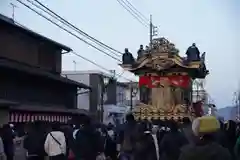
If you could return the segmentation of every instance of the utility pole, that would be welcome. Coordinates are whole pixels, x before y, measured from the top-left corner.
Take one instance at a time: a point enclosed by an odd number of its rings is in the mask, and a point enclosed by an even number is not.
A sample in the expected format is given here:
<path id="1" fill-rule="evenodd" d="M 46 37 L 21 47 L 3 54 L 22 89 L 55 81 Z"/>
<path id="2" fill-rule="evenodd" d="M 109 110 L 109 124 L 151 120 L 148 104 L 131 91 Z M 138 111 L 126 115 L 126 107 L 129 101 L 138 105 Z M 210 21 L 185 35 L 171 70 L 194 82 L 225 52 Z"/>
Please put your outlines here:
<path id="1" fill-rule="evenodd" d="M 237 115 L 239 121 L 240 118 L 240 94 L 238 90 L 237 92 L 236 104 L 237 110 Z"/>
<path id="2" fill-rule="evenodd" d="M 152 46 L 152 41 L 154 36 L 157 36 L 157 27 L 153 25 L 152 20 L 152 15 L 150 15 L 150 27 L 149 25 L 150 29 L 150 44 L 149 48 L 151 52 Z"/>
<path id="3" fill-rule="evenodd" d="M 150 44 L 149 48 L 151 52 L 152 46 L 153 32 L 153 28 L 152 19 L 152 15 L 150 15 Z"/>
<path id="4" fill-rule="evenodd" d="M 13 22 L 15 19 L 15 8 L 17 8 L 17 6 L 15 4 L 11 3 L 10 4 L 12 7 L 12 16 Z"/>
<path id="5" fill-rule="evenodd" d="M 130 102 L 131 112 L 133 109 L 133 85 L 131 80 L 130 85 Z"/>

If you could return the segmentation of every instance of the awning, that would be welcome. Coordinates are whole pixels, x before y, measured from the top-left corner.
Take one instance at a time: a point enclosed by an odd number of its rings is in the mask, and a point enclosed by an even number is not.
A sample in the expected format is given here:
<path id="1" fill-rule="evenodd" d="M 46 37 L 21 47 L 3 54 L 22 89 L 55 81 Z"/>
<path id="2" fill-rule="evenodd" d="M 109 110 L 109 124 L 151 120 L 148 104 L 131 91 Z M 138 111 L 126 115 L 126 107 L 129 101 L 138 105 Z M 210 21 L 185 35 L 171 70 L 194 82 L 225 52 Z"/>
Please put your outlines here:
<path id="1" fill-rule="evenodd" d="M 54 113 L 58 113 L 75 114 L 80 114 L 89 115 L 89 112 L 87 110 L 81 109 L 69 109 L 62 107 L 61 108 L 57 106 L 44 106 L 28 105 L 20 105 L 18 106 L 10 106 L 9 109 L 18 111 L 22 111 L 37 112 L 43 112 Z"/>
<path id="2" fill-rule="evenodd" d="M 27 113 L 14 111 L 9 113 L 9 122 L 12 123 L 17 123 L 32 122 L 37 121 L 54 122 L 67 123 L 68 121 L 72 119 L 72 117 L 70 116 L 62 115 L 52 114 L 36 113 Z"/>

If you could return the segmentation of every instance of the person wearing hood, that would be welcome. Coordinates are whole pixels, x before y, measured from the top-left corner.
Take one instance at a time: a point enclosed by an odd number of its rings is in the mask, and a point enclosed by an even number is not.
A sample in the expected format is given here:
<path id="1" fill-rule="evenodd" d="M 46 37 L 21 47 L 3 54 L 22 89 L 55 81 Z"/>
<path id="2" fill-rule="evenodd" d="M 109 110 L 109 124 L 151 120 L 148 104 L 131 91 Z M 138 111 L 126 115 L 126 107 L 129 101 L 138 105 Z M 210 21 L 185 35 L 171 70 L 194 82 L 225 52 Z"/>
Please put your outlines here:
<path id="1" fill-rule="evenodd" d="M 179 160 L 231 160 L 231 155 L 227 149 L 223 147 L 219 144 L 215 142 L 215 133 L 217 133 L 220 128 L 220 126 L 219 122 L 215 117 L 211 116 L 204 116 L 195 119 L 192 124 L 192 129 L 194 134 L 198 139 L 198 140 L 195 145 L 190 144 L 188 145 L 183 147 L 182 150 Z"/>

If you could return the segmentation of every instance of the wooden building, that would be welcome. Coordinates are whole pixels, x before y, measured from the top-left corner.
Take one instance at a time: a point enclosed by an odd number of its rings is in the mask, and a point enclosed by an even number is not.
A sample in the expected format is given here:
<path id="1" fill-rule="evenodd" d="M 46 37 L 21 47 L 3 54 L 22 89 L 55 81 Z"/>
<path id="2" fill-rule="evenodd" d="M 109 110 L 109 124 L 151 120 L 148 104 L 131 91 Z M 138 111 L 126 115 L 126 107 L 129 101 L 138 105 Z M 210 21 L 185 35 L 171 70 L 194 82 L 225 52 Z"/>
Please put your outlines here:
<path id="1" fill-rule="evenodd" d="M 77 93 L 79 88 L 91 89 L 87 86 L 61 76 L 61 72 L 62 54 L 70 52 L 70 48 L 36 33 L 22 26 L 15 24 L 13 20 L 2 15 L 0 15 L 0 91 L 0 123 L 13 122 L 26 122 L 38 120 L 51 121 L 56 121 L 65 122 L 74 115 L 82 114 L 86 114 L 84 111 L 77 109 Z"/>

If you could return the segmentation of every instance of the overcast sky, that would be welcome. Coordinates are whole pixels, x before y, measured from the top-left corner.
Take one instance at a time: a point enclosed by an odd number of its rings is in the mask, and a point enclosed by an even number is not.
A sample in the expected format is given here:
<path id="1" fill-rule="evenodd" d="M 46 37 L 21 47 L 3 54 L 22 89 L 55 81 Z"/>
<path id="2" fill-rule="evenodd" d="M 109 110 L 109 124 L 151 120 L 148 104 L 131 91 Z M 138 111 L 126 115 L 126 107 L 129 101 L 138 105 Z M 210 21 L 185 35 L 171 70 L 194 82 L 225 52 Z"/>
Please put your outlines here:
<path id="1" fill-rule="evenodd" d="M 210 71 L 210 75 L 206 79 L 206 88 L 207 90 L 218 107 L 224 107 L 232 104 L 233 93 L 237 88 L 240 83 L 239 69 L 240 47 L 240 32 L 239 34 L 240 27 L 239 23 L 240 19 L 240 0 L 144 0 L 131 0 L 132 4 L 146 16 L 153 15 L 153 23 L 159 26 L 159 35 L 164 36 L 174 43 L 180 50 L 183 56 L 188 46 L 195 42 L 199 48 L 201 52 L 207 52 L 206 58 L 207 62 L 207 66 Z M 50 8 L 92 36 L 118 50 L 122 51 L 127 47 L 136 57 L 136 52 L 140 44 L 147 45 L 149 40 L 148 29 L 135 20 L 127 11 L 122 8 L 116 0 L 40 0 Z M 122 73 L 122 69 L 117 64 L 118 62 L 88 46 L 79 40 L 56 27 L 20 4 L 14 0 L 0 0 L 0 12 L 8 16 L 12 16 L 12 9 L 9 3 L 12 2 L 17 5 L 15 12 L 15 19 L 19 22 L 33 30 L 67 45 L 80 54 L 110 69 L 115 69 L 118 73 Z M 77 70 L 95 70 L 99 68 L 73 55 L 69 54 L 63 57 L 63 70 L 74 70 L 73 60 L 77 61 Z M 123 73 L 125 77 L 134 79 L 133 75 L 129 73 Z"/>

